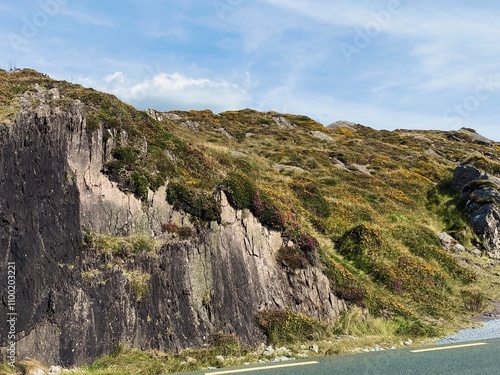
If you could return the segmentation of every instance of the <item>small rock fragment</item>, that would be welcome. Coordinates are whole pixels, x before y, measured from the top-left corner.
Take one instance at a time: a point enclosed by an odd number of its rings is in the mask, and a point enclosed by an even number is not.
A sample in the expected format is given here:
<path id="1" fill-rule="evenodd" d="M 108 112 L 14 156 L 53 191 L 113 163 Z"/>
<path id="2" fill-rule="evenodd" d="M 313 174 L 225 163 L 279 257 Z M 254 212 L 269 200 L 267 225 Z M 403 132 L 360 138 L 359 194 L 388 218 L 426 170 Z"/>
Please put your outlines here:
<path id="1" fill-rule="evenodd" d="M 319 353 L 319 349 L 318 345 L 314 344 L 310 346 L 309 349 L 317 354 Z"/>

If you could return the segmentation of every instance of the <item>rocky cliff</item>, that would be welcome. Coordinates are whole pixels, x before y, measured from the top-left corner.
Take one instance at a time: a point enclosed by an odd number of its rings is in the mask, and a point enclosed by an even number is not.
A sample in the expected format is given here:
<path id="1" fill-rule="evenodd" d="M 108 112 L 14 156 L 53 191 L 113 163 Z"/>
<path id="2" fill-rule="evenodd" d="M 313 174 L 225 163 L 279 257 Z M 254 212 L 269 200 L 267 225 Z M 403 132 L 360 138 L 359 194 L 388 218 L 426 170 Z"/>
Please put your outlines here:
<path id="1" fill-rule="evenodd" d="M 0 72 L 0 290 L 1 294 L 0 319 L 16 312 L 15 325 L 0 324 L 0 345 L 5 356 L 13 334 L 17 357 L 32 357 L 48 364 L 79 365 L 111 352 L 120 342 L 127 347 L 175 352 L 212 343 L 214 338 L 229 335 L 243 344 L 259 344 L 271 336 L 261 317 L 270 317 L 286 327 L 288 314 L 325 332 L 325 338 L 334 340 L 339 331 L 321 323 L 331 323 L 346 310 L 362 311 L 361 323 L 370 326 L 370 319 L 382 319 L 396 336 L 433 336 L 474 312 L 464 298 L 485 291 L 481 298 L 500 299 L 500 293 L 488 286 L 500 283 L 500 264 L 494 259 L 481 259 L 481 252 L 498 259 L 500 146 L 467 128 L 452 132 L 395 130 L 378 131 L 359 124 L 339 122 L 327 128 L 305 116 L 245 110 L 215 114 L 210 111 L 141 112 L 110 95 L 54 79 L 30 70 Z M 15 265 L 15 293 L 8 277 L 9 265 Z M 450 245 L 443 247 L 437 234 L 446 232 Z"/>
<path id="2" fill-rule="evenodd" d="M 287 241 L 279 231 L 267 229 L 247 210 L 236 210 L 229 204 L 225 194 L 219 190 L 217 198 L 220 209 L 220 220 L 196 224 L 188 214 L 175 210 L 166 202 L 166 186 L 161 187 L 142 201 L 131 193 L 124 192 L 102 172 L 104 164 L 111 158 L 110 153 L 118 142 L 126 142 L 127 133 L 118 134 L 100 127 L 92 132 L 88 131 L 85 112 L 80 101 L 72 100 L 62 109 L 49 102 L 60 93 L 38 86 L 22 97 L 20 109 L 13 120 L 0 126 L 0 238 L 2 263 L 14 262 L 16 266 L 17 358 L 30 357 L 46 363 L 69 365 L 86 363 L 110 351 L 119 343 L 146 349 L 151 348 L 169 351 L 204 345 L 217 332 L 237 335 L 243 343 L 255 344 L 266 340 L 254 322 L 257 310 L 287 308 L 324 321 L 333 321 L 346 306 L 332 292 L 329 281 L 319 268 L 310 265 L 299 270 L 291 270 L 281 266 L 275 260 L 276 253 Z M 132 254 L 107 253 L 105 248 L 94 246 L 90 239 L 106 235 L 115 240 L 141 235 L 154 243 L 153 251 L 138 250 Z M 0 273 L 2 297 L 0 316 L 7 316 L 7 271 L 3 266 Z M 166 223 L 181 228 L 191 228 L 191 236 L 177 237 L 161 228 Z M 7 347 L 7 327 L 3 324 L 0 329 L 1 345 Z"/>

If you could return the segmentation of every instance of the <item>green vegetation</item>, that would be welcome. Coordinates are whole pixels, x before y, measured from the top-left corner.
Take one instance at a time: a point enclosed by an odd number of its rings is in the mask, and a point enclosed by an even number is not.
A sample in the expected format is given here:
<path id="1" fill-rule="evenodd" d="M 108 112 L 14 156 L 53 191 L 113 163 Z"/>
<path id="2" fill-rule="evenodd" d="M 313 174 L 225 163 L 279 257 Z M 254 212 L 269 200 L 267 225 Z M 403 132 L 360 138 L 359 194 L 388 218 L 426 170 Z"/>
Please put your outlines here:
<path id="1" fill-rule="evenodd" d="M 345 300 L 350 308 L 332 328 L 287 310 L 265 311 L 255 318 L 272 343 L 280 343 L 323 338 L 320 334 L 376 335 L 380 340 L 393 340 L 405 335 L 431 336 L 449 331 L 486 307 L 486 299 L 499 299 L 500 269 L 486 260 L 467 253 L 451 254 L 442 249 L 437 234 L 446 231 L 468 249 L 478 244 L 460 210 L 461 198 L 451 187 L 452 172 L 460 162 L 466 162 L 491 173 L 500 174 L 500 145 L 489 146 L 451 140 L 445 131 L 379 131 L 366 127 L 328 129 L 308 117 L 250 110 L 232 111 L 216 114 L 209 111 L 174 111 L 160 121 L 121 102 L 115 97 L 65 82 L 57 82 L 32 70 L 11 73 L 0 71 L 0 122 L 9 125 L 20 107 L 19 97 L 38 88 L 59 90 L 61 99 L 51 99 L 51 104 L 70 111 L 76 98 L 82 102 L 86 115 L 86 131 L 90 137 L 102 136 L 104 141 L 114 138 L 111 158 L 102 171 L 124 191 L 133 193 L 147 205 L 149 191 L 166 186 L 166 200 L 176 209 L 191 214 L 195 228 L 179 227 L 172 223 L 163 223 L 162 230 L 183 239 L 193 238 L 200 226 L 220 219 L 219 192 L 224 190 L 231 205 L 254 215 L 268 228 L 280 231 L 286 240 L 275 260 L 291 273 L 317 263 L 327 276 L 336 295 Z M 183 371 L 210 365 L 218 366 L 210 347 L 197 352 L 186 352 L 176 356 L 123 349 L 91 366 L 83 373 L 160 373 L 166 369 Z M 84 279 L 94 282 L 117 260 L 130 260 L 139 255 L 154 254 L 155 246 L 151 240 L 141 237 L 112 237 L 89 234 L 84 245 L 103 257 L 103 266 L 84 269 Z M 123 269 L 138 300 L 146 294 L 149 281 L 148 274 L 127 264 Z M 343 353 L 345 348 L 334 340 L 322 353 Z M 234 342 L 226 349 L 236 357 L 248 353 Z M 331 136 L 332 141 L 321 141 L 311 135 L 311 131 L 321 131 Z M 196 357 L 197 363 L 180 364 L 187 356 Z M 277 164 L 303 169 L 276 170 Z M 483 180 L 473 184 L 489 187 Z"/>
<path id="2" fill-rule="evenodd" d="M 114 236 L 102 235 L 91 232 L 86 234 L 84 241 L 84 247 L 93 249 L 104 255 L 120 258 L 126 258 L 142 252 L 154 252 L 156 248 L 155 241 L 143 235 L 122 237 Z"/>
<path id="3" fill-rule="evenodd" d="M 496 160 L 492 160 L 491 158 L 485 157 L 482 153 L 475 152 L 463 160 L 463 163 L 472 165 L 482 170 L 492 174 L 496 174 L 496 175 L 500 174 L 500 161 Z"/>
<path id="4" fill-rule="evenodd" d="M 464 245 L 471 245 L 477 240 L 468 225 L 464 213 L 459 208 L 462 203 L 459 194 L 452 189 L 451 182 L 451 176 L 448 174 L 431 189 L 428 191 L 426 208 L 438 216 L 443 226 L 443 229 Z"/>
<path id="5" fill-rule="evenodd" d="M 262 328 L 268 339 L 268 344 L 281 345 L 301 341 L 313 340 L 319 337 L 323 327 L 321 324 L 312 319 L 300 314 L 291 311 L 287 309 L 281 309 L 277 310 L 265 310 L 260 312 L 257 316 L 257 324 Z"/>
<path id="6" fill-rule="evenodd" d="M 204 193 L 188 187 L 184 184 L 177 182 L 173 182 L 168 185 L 166 197 L 167 201 L 177 210 L 182 210 L 201 220 L 206 221 L 216 220 L 219 215 L 219 209 L 214 194 L 210 195 Z"/>
<path id="7" fill-rule="evenodd" d="M 186 350 L 178 354 L 169 354 L 156 351 L 143 351 L 135 349 L 127 348 L 120 344 L 116 348 L 111 354 L 98 360 L 88 367 L 79 369 L 75 371 L 76 374 L 87 375 L 113 375 L 146 374 L 151 375 L 192 371 L 200 368 L 217 367 L 225 365 L 231 365 L 242 364 L 242 360 L 256 361 L 257 356 L 252 354 L 249 350 L 241 347 L 236 336 L 217 332 L 210 338 L 210 346 L 204 349 L 190 350 Z"/>
<path id="8" fill-rule="evenodd" d="M 135 263 L 137 257 L 146 255 L 154 258 L 157 247 L 155 241 L 148 237 L 142 235 L 121 237 L 117 236 L 102 235 L 90 232 L 85 234 L 82 246 L 84 251 L 87 253 L 85 257 L 90 264 L 85 263 L 82 272 L 82 276 L 83 280 L 89 283 L 105 283 L 110 277 L 110 272 L 119 271 L 128 282 L 136 301 L 138 302 L 149 293 L 149 287 L 151 275 L 138 267 Z"/>
<path id="9" fill-rule="evenodd" d="M 257 194 L 255 183 L 248 177 L 243 174 L 235 172 L 230 172 L 222 185 L 222 189 L 227 193 L 230 203 L 235 207 L 239 209 L 252 208 Z"/>
<path id="10" fill-rule="evenodd" d="M 47 374 L 48 370 L 44 365 L 37 361 L 32 359 L 25 359 L 15 363 L 15 367 L 11 367 L 8 363 L 0 364 L 0 375 L 21 375 L 30 374 L 37 369 L 43 369 Z"/>
<path id="11" fill-rule="evenodd" d="M 479 313 L 483 311 L 486 306 L 487 300 L 485 294 L 478 288 L 476 287 L 471 289 L 462 291 L 462 296 L 464 307 L 468 310 L 474 313 Z"/>
<path id="12" fill-rule="evenodd" d="M 129 282 L 133 291 L 135 297 L 138 302 L 149 292 L 149 283 L 151 275 L 145 273 L 139 270 L 124 270 L 123 274 Z"/>
<path id="13" fill-rule="evenodd" d="M 300 248 L 296 246 L 282 246 L 276 256 L 276 261 L 280 263 L 284 266 L 294 270 L 299 269 L 304 269 L 307 267 L 308 263 L 305 256 L 304 252 Z"/>

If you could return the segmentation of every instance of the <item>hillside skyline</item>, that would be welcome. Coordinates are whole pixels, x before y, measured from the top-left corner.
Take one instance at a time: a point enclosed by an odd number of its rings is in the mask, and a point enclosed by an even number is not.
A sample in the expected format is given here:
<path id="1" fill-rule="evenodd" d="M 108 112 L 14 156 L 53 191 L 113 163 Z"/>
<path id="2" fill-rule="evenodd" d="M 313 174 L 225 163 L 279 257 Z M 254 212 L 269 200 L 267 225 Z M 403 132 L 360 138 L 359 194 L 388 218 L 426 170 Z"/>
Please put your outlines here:
<path id="1" fill-rule="evenodd" d="M 325 125 L 340 120 L 350 121 L 378 129 L 420 129 L 457 130 L 463 127 L 475 129 L 478 133 L 495 141 L 500 141 L 498 126 L 500 118 L 495 105 L 498 101 L 500 84 L 496 22 L 498 11 L 491 0 L 472 5 L 464 1 L 432 3 L 428 0 L 413 4 L 401 0 L 348 2 L 260 0 L 251 2 L 239 0 L 217 0 L 202 4 L 192 1 L 126 1 L 118 7 L 93 1 L 46 0 L 30 1 L 20 4 L 0 4 L 0 68 L 27 67 L 49 74 L 53 78 L 66 80 L 111 93 L 140 109 L 153 108 L 161 111 L 210 109 L 215 112 L 248 108 L 306 115 Z"/>

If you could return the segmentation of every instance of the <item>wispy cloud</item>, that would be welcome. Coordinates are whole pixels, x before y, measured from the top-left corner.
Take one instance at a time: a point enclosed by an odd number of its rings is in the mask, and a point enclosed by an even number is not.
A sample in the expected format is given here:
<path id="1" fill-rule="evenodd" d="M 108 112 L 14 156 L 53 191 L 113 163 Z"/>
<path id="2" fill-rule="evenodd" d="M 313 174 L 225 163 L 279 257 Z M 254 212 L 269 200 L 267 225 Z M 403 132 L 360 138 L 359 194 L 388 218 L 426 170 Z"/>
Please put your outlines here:
<path id="1" fill-rule="evenodd" d="M 114 26 L 114 22 L 109 18 L 101 14 L 87 12 L 83 10 L 79 10 L 66 7 L 62 9 L 61 14 L 72 19 L 81 24 L 86 25 L 101 26 L 106 27 L 110 27 Z"/>

